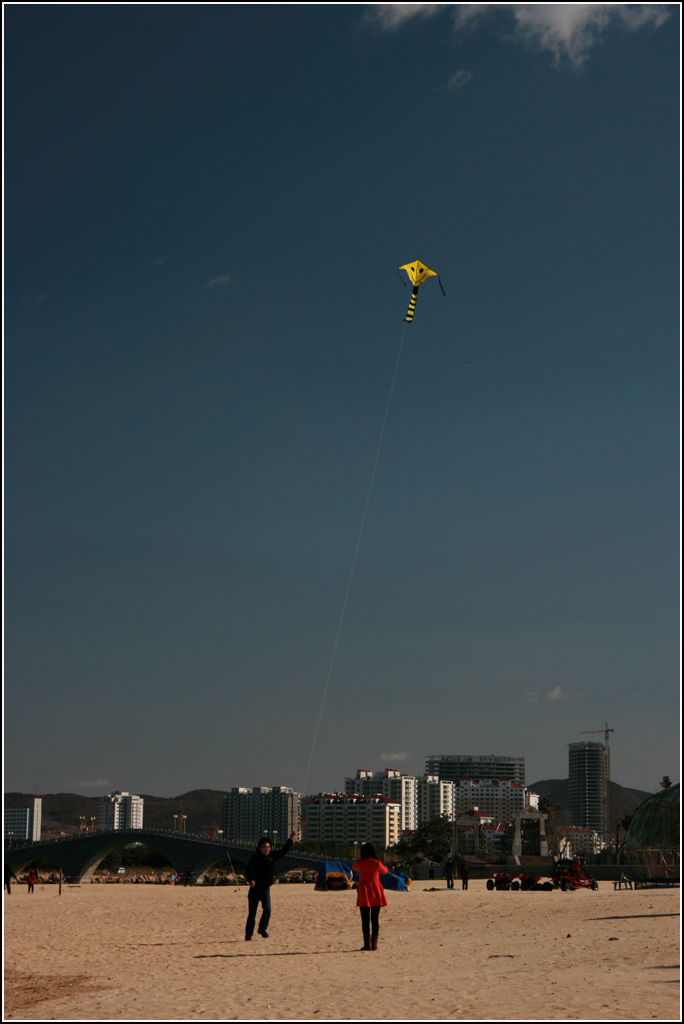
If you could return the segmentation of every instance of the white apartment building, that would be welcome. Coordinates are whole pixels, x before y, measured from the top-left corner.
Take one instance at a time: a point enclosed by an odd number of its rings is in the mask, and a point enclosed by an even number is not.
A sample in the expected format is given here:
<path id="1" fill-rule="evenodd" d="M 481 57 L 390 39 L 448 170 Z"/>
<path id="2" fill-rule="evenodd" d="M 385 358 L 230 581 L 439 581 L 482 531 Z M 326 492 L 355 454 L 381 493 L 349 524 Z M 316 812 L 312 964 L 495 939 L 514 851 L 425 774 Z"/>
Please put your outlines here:
<path id="1" fill-rule="evenodd" d="M 34 798 L 26 805 L 20 807 L 4 808 L 4 838 L 40 841 L 41 837 L 42 798 Z"/>
<path id="2" fill-rule="evenodd" d="M 459 814 L 477 807 L 485 813 L 492 816 L 495 821 L 509 822 L 521 811 L 529 807 L 538 807 L 539 799 L 538 794 L 532 793 L 519 783 L 504 776 L 498 779 L 484 778 L 480 779 L 462 778 L 454 782 L 454 813 Z"/>
<path id="3" fill-rule="evenodd" d="M 126 791 L 118 791 L 101 797 L 98 807 L 97 822 L 98 827 L 112 829 L 141 829 L 143 825 L 143 810 L 144 800 L 139 796 L 130 794 Z"/>
<path id="4" fill-rule="evenodd" d="M 349 844 L 369 842 L 374 844 L 378 852 L 396 844 L 399 839 L 401 828 L 401 804 L 381 795 L 366 796 L 354 795 L 335 796 L 322 794 L 307 804 L 307 841 L 323 841 Z"/>
<path id="5" fill-rule="evenodd" d="M 589 828 L 565 826 L 559 830 L 560 844 L 560 856 L 565 857 L 573 857 L 579 855 L 599 853 L 604 848 L 604 844 L 597 831 Z"/>
<path id="6" fill-rule="evenodd" d="M 438 774 L 426 774 L 417 778 L 417 827 L 426 824 L 434 818 L 446 814 L 451 821 L 454 817 L 454 783 L 450 781 L 440 781 Z"/>
<path id="7" fill-rule="evenodd" d="M 385 769 L 375 772 L 362 769 L 358 769 L 355 777 L 346 777 L 345 782 L 345 794 L 368 796 L 379 795 L 401 805 L 401 830 L 414 830 L 417 826 L 416 818 L 417 806 L 417 781 L 415 777 L 403 774 L 396 769 Z"/>

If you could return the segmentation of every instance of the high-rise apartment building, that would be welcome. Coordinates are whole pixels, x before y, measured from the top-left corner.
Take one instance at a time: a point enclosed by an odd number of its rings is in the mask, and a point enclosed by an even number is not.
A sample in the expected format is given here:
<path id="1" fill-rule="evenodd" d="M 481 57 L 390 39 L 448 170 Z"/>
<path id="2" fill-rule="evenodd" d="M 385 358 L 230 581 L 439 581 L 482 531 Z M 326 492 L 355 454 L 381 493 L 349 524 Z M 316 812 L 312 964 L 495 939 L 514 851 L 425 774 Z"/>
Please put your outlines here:
<path id="1" fill-rule="evenodd" d="M 425 770 L 426 774 L 437 774 L 440 780 L 455 782 L 464 777 L 475 780 L 498 779 L 504 777 L 525 787 L 525 759 L 521 756 L 493 755 L 429 755 L 426 759 Z"/>
<path id="2" fill-rule="evenodd" d="M 347 777 L 345 781 L 345 794 L 368 796 L 379 795 L 401 805 L 401 830 L 414 830 L 417 826 L 417 781 L 415 777 L 403 774 L 396 769 L 386 769 L 375 772 L 358 768 L 355 777 Z"/>
<path id="3" fill-rule="evenodd" d="M 41 837 L 42 798 L 34 798 L 26 805 L 20 807 L 4 808 L 4 838 L 40 841 Z"/>
<path id="4" fill-rule="evenodd" d="M 570 810 L 573 826 L 595 830 L 607 843 L 606 824 L 606 749 L 604 744 L 598 742 L 582 741 L 569 744 L 569 796 Z"/>
<path id="5" fill-rule="evenodd" d="M 417 778 L 417 826 L 419 827 L 430 822 L 434 818 L 445 814 L 452 821 L 454 817 L 454 783 L 449 781 L 440 781 L 436 774 L 426 774 Z"/>
<path id="6" fill-rule="evenodd" d="M 348 844 L 370 842 L 376 846 L 378 852 L 396 844 L 399 840 L 401 828 L 401 805 L 384 796 L 376 795 L 368 796 L 352 795 L 336 796 L 328 794 L 322 794 L 307 804 L 307 841 L 322 841 Z"/>
<path id="7" fill-rule="evenodd" d="M 141 829 L 143 825 L 143 814 L 144 800 L 139 796 L 130 794 L 126 791 L 117 791 L 111 794 L 107 794 L 100 798 L 100 802 L 98 806 L 97 823 L 99 828 L 120 829 Z"/>
<path id="8" fill-rule="evenodd" d="M 279 846 L 283 844 L 293 830 L 301 838 L 301 796 L 288 787 L 258 787 L 250 788 L 235 787 L 224 794 L 223 826 L 225 838 L 243 842 L 256 842 L 264 835 L 274 836 Z"/>

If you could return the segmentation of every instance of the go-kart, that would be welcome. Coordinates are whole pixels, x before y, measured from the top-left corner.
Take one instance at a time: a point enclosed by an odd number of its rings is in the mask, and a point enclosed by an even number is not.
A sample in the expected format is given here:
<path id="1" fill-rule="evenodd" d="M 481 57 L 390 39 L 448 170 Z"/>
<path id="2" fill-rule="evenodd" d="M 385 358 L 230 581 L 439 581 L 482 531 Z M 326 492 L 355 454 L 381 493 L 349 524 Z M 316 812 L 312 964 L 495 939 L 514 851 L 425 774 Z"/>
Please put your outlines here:
<path id="1" fill-rule="evenodd" d="M 594 891 L 598 890 L 598 881 L 585 873 L 579 859 L 560 858 L 553 866 L 550 873 L 550 877 L 554 888 L 559 888 L 563 891 L 573 891 L 580 888 L 588 888 Z"/>

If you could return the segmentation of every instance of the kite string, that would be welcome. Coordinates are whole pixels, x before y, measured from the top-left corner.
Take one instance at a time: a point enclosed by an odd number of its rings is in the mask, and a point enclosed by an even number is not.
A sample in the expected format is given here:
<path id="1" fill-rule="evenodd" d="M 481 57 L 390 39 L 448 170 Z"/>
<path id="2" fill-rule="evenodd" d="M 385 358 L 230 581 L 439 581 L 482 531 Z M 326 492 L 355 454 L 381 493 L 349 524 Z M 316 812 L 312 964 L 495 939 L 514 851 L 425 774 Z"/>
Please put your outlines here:
<path id="1" fill-rule="evenodd" d="M 336 636 L 320 709 L 302 792 L 302 796 L 305 794 L 311 765 L 328 690 L 345 613 L 356 563 L 367 512 L 386 425 L 403 344 L 406 327 L 406 323 L 404 323 L 401 339 L 384 416 L 371 477 L 356 545 Z"/>

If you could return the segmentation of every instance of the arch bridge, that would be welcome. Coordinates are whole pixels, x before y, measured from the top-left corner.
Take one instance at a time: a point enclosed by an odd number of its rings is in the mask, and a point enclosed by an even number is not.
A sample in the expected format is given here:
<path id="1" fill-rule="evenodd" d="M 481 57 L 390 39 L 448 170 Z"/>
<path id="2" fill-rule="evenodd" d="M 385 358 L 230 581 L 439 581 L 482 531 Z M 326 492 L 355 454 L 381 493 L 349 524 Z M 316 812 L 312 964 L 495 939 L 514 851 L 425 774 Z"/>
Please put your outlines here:
<path id="1" fill-rule="evenodd" d="M 147 828 L 137 829 L 100 829 L 85 834 L 35 842 L 5 850 L 5 860 L 17 874 L 37 860 L 45 860 L 60 869 L 68 882 L 75 883 L 90 879 L 101 862 L 115 849 L 134 843 L 140 843 L 150 847 L 165 857 L 180 876 L 189 869 L 194 884 L 218 861 L 229 856 L 237 872 L 244 873 L 251 855 L 255 852 L 255 845 L 212 839 L 202 836 Z M 293 846 L 285 856 L 274 863 L 276 876 L 296 868 L 316 869 L 321 864 L 321 857 L 312 854 L 298 853 Z"/>

